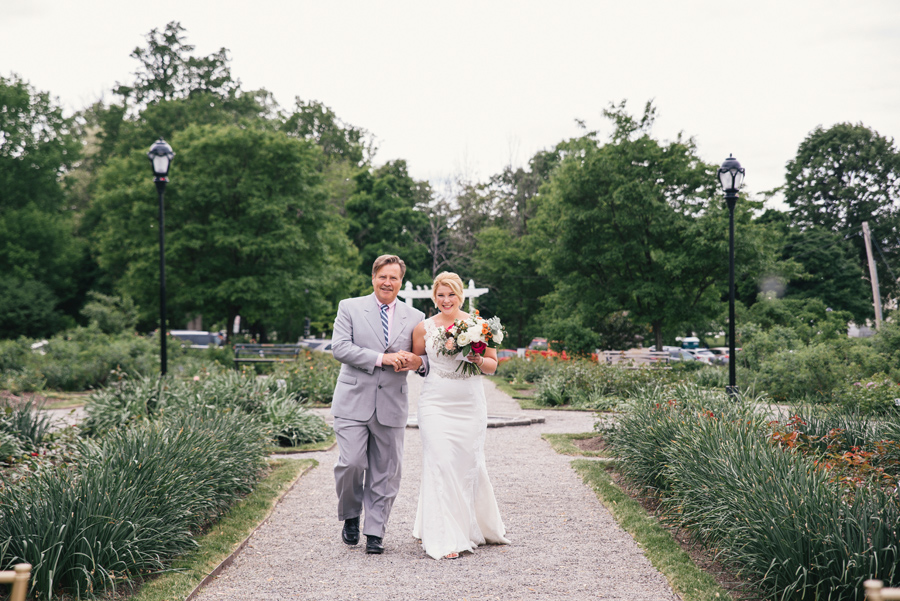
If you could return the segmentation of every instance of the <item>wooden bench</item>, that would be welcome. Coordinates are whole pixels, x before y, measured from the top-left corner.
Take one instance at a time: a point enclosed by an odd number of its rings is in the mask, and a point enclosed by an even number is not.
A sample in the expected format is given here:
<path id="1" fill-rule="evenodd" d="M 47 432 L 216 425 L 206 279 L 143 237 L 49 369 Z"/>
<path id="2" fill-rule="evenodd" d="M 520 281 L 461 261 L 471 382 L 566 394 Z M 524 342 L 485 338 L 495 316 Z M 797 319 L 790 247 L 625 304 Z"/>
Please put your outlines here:
<path id="1" fill-rule="evenodd" d="M 12 584 L 9 601 L 25 601 L 26 596 L 29 586 L 29 582 L 32 565 L 24 563 L 13 566 L 15 568 L 11 571 L 0 571 L 0 583 L 7 584 Z"/>
<path id="2" fill-rule="evenodd" d="M 884 588 L 881 580 L 868 580 L 863 583 L 866 591 L 865 597 L 867 601 L 900 601 L 900 588 Z"/>
<path id="3" fill-rule="evenodd" d="M 280 363 L 297 361 L 304 349 L 300 345 L 292 344 L 252 344 L 238 343 L 233 346 L 235 364 L 242 363 Z"/>

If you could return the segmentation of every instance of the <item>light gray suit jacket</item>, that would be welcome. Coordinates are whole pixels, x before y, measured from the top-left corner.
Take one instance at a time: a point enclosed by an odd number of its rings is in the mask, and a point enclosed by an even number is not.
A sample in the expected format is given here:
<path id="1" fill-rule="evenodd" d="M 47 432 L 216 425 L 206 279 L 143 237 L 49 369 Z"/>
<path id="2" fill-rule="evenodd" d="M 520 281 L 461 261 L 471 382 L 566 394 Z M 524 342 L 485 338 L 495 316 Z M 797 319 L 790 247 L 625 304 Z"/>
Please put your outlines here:
<path id="1" fill-rule="evenodd" d="M 395 306 L 389 343 L 385 345 L 380 313 L 375 294 L 348 299 L 340 302 L 333 330 L 332 343 L 333 356 L 342 364 L 333 396 L 331 414 L 337 417 L 366 422 L 375 414 L 378 422 L 388 427 L 405 427 L 409 413 L 408 399 L 407 372 L 395 372 L 391 366 L 375 367 L 380 353 L 390 353 L 402 350 L 410 351 L 412 347 L 412 336 L 415 326 L 425 318 L 423 313 L 398 300 Z"/>

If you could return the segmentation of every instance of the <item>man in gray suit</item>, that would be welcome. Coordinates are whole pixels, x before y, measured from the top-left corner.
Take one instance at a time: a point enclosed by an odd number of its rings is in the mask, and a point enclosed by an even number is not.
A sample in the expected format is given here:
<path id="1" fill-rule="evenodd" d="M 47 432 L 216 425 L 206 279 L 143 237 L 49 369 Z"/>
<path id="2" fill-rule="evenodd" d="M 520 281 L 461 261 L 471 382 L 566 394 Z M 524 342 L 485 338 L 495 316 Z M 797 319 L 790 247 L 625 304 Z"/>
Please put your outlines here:
<path id="1" fill-rule="evenodd" d="M 386 524 L 400 484 L 404 435 L 408 414 L 407 374 L 412 370 L 425 374 L 428 360 L 411 353 L 413 329 L 424 317 L 423 313 L 397 300 L 406 266 L 398 256 L 382 255 L 372 264 L 374 294 L 341 301 L 334 325 L 332 349 L 334 357 L 343 364 L 335 388 L 331 409 L 339 451 L 334 470 L 338 500 L 338 519 L 344 521 L 342 540 L 349 545 L 357 545 L 360 535 L 360 515 L 365 514 L 366 553 L 381 554 L 384 550 L 383 540 Z"/>

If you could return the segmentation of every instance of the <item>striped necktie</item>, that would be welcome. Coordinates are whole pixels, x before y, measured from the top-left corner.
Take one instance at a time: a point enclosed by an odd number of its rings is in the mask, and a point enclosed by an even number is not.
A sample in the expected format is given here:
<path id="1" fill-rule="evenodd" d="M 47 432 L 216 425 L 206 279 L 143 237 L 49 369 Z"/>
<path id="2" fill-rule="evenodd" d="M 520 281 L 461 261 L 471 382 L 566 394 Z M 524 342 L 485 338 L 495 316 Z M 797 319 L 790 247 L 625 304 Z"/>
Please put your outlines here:
<path id="1" fill-rule="evenodd" d="M 388 305 L 382 303 L 381 308 L 381 319 L 384 336 L 385 344 L 387 346 L 389 342 L 389 324 L 387 312 L 388 308 Z"/>

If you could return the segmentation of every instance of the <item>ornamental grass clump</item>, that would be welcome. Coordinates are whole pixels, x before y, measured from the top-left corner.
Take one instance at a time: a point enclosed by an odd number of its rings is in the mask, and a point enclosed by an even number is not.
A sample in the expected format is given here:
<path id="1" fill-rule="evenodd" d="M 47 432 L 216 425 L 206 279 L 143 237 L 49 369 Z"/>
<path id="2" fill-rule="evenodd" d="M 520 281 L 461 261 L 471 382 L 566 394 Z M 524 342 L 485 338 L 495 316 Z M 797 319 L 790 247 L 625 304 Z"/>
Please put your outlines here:
<path id="1" fill-rule="evenodd" d="M 896 569 L 900 556 L 900 508 L 896 493 L 896 479 L 887 487 L 878 472 L 848 480 L 846 466 L 832 465 L 816 445 L 827 447 L 840 437 L 824 420 L 810 429 L 832 436 L 831 442 L 779 422 L 768 423 L 766 418 L 752 410 L 752 404 L 687 386 L 652 389 L 630 401 L 618 425 L 608 431 L 609 446 L 623 461 L 622 470 L 637 482 L 656 491 L 667 519 L 718 551 L 719 557 L 756 585 L 767 599 L 860 599 L 863 580 L 874 577 L 895 584 L 898 580 Z M 887 425 L 845 423 L 848 441 L 870 440 L 891 431 Z M 798 428 L 808 427 L 799 417 L 791 421 Z M 846 464 L 858 462 L 858 452 Z"/>
<path id="2" fill-rule="evenodd" d="M 615 421 L 607 424 L 605 434 L 616 455 L 623 459 L 622 471 L 636 482 L 647 488 L 663 492 L 668 489 L 669 485 L 664 469 L 668 461 L 668 448 L 671 442 L 689 420 L 699 413 L 712 410 L 727 415 L 731 419 L 749 420 L 761 428 L 764 421 L 745 404 L 733 403 L 722 391 L 711 391 L 690 382 L 682 382 L 674 384 L 657 383 L 637 390 L 627 403 L 619 407 L 623 414 Z"/>
<path id="3" fill-rule="evenodd" d="M 5 433 L 17 439 L 29 449 L 36 449 L 42 442 L 51 429 L 51 418 L 46 414 L 41 412 L 42 406 L 36 404 L 32 401 L 28 401 L 11 398 L 0 398 L 0 432 Z"/>
<path id="4" fill-rule="evenodd" d="M 268 435 L 262 425 L 239 414 L 201 410 L 192 415 L 174 416 L 110 433 L 99 440 L 82 442 L 71 461 L 40 472 L 11 487 L 0 489 L 0 570 L 22 561 L 33 565 L 34 592 L 49 599 L 64 592 L 80 597 L 97 593 L 165 569 L 167 560 L 197 545 L 192 537 L 239 498 L 248 493 L 261 474 Z"/>
<path id="5" fill-rule="evenodd" d="M 326 440 L 331 431 L 322 418 L 312 413 L 271 377 L 257 377 L 253 371 L 241 372 L 230 371 L 202 379 L 184 381 L 170 378 L 140 377 L 129 378 L 122 375 L 111 385 L 93 394 L 85 408 L 86 418 L 81 426 L 87 435 L 94 436 L 134 423 L 156 420 L 171 415 L 191 415 L 200 410 L 211 409 L 221 412 L 242 414 L 267 424 L 273 442 L 282 446 L 297 446 Z"/>

